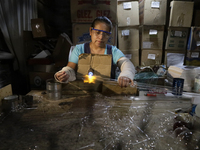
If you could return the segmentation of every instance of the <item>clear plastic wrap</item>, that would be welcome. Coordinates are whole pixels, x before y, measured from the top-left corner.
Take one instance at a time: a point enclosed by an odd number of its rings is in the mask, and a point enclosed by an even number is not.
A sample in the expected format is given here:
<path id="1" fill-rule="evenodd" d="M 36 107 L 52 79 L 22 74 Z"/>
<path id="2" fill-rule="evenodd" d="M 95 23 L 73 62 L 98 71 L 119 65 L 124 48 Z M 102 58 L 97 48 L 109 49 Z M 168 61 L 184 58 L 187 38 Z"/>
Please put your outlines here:
<path id="1" fill-rule="evenodd" d="M 142 97 L 128 96 L 116 96 L 108 97 L 104 96 L 99 93 L 92 93 L 94 94 L 77 96 L 76 94 L 69 96 L 69 95 L 57 101 L 51 101 L 47 99 L 45 95 L 41 95 L 33 94 L 34 101 L 34 105 L 37 104 L 37 109 L 32 110 L 24 109 L 24 112 L 20 115 L 16 113 L 9 119 L 3 121 L 0 125 L 0 134 L 1 132 L 0 140 L 1 148 L 9 149 L 60 149 L 81 150 L 92 149 L 111 150 L 115 149 L 124 150 L 151 150 L 160 150 L 179 149 L 183 150 L 199 148 L 199 139 L 200 135 L 198 118 L 187 113 L 178 112 L 177 109 L 187 110 L 191 104 L 190 99 L 162 98 L 157 98 L 143 99 Z M 189 128 L 183 132 L 178 133 L 173 129 L 174 123 L 179 120 L 184 121 L 191 124 L 193 128 Z M 13 145 L 9 143 L 18 143 Z"/>

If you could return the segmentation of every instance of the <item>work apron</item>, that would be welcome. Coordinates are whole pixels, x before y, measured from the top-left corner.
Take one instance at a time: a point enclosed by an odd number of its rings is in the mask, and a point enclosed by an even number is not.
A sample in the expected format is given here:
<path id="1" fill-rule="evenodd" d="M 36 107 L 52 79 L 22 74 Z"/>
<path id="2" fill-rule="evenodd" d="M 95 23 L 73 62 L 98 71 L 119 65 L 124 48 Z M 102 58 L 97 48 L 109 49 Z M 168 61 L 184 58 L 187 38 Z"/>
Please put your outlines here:
<path id="1" fill-rule="evenodd" d="M 113 56 L 112 58 L 111 72 L 111 79 L 115 79 L 115 71 L 116 67 L 113 62 Z M 91 53 L 89 43 L 91 42 L 88 42 L 84 44 L 84 53 Z M 107 54 L 113 55 L 112 54 L 112 46 L 107 44 Z"/>

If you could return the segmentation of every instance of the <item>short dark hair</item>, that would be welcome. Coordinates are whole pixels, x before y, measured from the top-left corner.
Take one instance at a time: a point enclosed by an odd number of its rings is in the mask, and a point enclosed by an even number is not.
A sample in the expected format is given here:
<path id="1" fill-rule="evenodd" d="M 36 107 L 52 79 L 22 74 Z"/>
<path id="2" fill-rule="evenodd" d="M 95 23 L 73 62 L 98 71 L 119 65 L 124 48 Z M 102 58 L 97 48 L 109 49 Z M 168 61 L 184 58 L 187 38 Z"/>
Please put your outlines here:
<path id="1" fill-rule="evenodd" d="M 101 22 L 105 23 L 109 26 L 110 30 L 109 29 L 110 33 L 112 29 L 112 22 L 105 16 L 98 16 L 100 17 L 96 17 L 93 21 L 91 25 L 92 28 L 94 28 L 96 24 L 96 23 Z"/>

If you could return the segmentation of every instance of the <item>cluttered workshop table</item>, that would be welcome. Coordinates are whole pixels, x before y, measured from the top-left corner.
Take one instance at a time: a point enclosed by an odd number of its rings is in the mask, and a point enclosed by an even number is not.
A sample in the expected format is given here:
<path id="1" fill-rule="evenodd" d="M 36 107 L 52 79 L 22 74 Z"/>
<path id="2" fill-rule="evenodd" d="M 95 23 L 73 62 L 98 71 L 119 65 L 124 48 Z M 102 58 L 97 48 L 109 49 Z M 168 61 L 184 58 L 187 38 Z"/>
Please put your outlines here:
<path id="1" fill-rule="evenodd" d="M 21 97 L 21 99 L 26 98 L 26 105 L 20 105 L 17 110 L 10 112 L 7 117 L 1 118 L 0 127 L 0 149 L 25 150 L 29 149 L 32 150 L 102 150 L 146 150 L 152 149 L 157 150 L 165 150 L 173 149 L 180 150 L 199 149 L 200 143 L 200 132 L 197 119 L 194 114 L 190 114 L 191 99 L 186 97 L 180 97 L 152 96 L 136 95 L 137 92 L 126 94 L 119 93 L 114 95 L 107 95 L 108 88 L 103 92 L 99 92 L 99 85 L 85 84 L 83 86 L 77 82 L 72 82 L 62 86 L 62 96 L 58 99 L 49 99 L 47 90 L 32 90 L 26 95 Z M 131 87 L 126 89 L 130 91 Z M 116 86 L 115 89 L 120 88 Z"/>

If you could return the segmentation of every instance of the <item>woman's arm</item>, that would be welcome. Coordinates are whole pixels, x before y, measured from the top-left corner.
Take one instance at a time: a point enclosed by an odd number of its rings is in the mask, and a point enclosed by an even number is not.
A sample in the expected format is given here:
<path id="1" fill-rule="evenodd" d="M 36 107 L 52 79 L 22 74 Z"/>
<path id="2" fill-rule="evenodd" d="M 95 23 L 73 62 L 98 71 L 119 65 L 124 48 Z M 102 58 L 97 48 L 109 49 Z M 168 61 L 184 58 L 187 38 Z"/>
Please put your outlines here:
<path id="1" fill-rule="evenodd" d="M 117 62 L 117 66 L 120 68 L 121 72 L 118 78 L 118 82 L 121 87 L 127 87 L 129 84 L 130 82 L 132 86 L 134 84 L 133 80 L 135 75 L 135 68 L 133 64 L 129 59 L 125 57 L 121 57 Z"/>
<path id="2" fill-rule="evenodd" d="M 62 68 L 63 69 L 55 73 L 54 78 L 55 76 L 55 78 L 58 82 L 62 82 L 67 83 L 67 82 L 76 80 L 76 76 L 75 71 L 77 65 L 75 64 L 77 63 L 69 62 L 67 66 Z"/>

